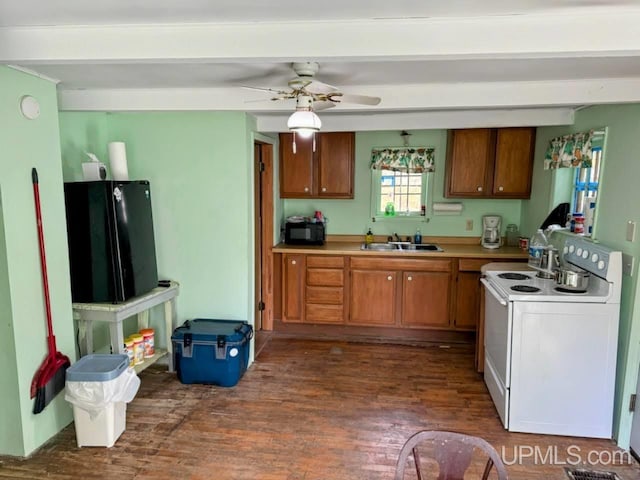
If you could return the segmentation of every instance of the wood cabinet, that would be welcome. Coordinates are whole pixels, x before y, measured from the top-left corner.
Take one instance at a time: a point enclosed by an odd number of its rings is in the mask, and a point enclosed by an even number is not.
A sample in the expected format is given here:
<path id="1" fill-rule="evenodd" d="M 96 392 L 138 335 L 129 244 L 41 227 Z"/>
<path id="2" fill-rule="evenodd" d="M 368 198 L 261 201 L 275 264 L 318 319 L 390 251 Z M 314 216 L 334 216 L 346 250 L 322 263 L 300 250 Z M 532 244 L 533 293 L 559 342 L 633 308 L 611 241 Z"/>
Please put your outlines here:
<path id="1" fill-rule="evenodd" d="M 282 320 L 285 322 L 303 322 L 305 317 L 304 307 L 305 305 L 305 277 L 306 269 L 305 265 L 306 259 L 306 255 L 302 254 L 283 254 L 282 259 Z"/>
<path id="2" fill-rule="evenodd" d="M 478 324 L 478 320 L 480 313 L 480 297 L 482 294 L 482 290 L 480 282 L 481 270 L 481 266 L 497 260 L 487 259 L 460 259 L 458 263 L 458 270 L 456 290 L 456 299 L 454 319 L 454 324 L 456 329 L 469 330 L 475 330 Z"/>
<path id="3" fill-rule="evenodd" d="M 304 321 L 308 323 L 344 323 L 344 274 L 345 260 L 343 256 L 332 256 L 308 255 L 306 263 L 306 277 L 305 316 Z"/>
<path id="4" fill-rule="evenodd" d="M 450 318 L 451 260 L 411 259 L 403 259 L 382 257 L 372 258 L 361 258 L 351 257 L 350 303 L 351 307 L 348 324 L 410 327 L 448 327 Z"/>
<path id="5" fill-rule="evenodd" d="M 395 325 L 396 284 L 397 272 L 390 270 L 370 270 L 352 269 L 350 288 L 351 298 L 350 317 L 348 323 L 362 325 Z"/>
<path id="6" fill-rule="evenodd" d="M 535 141 L 535 128 L 525 127 L 513 127 L 515 128 L 481 129 L 467 129 L 453 130 L 449 131 L 445 177 L 445 196 L 452 198 L 530 198 L 531 182 Z"/>
<path id="7" fill-rule="evenodd" d="M 354 186 L 355 146 L 355 132 L 321 132 L 316 134 L 316 152 L 313 151 L 313 138 L 305 139 L 296 134 L 296 153 L 293 153 L 293 133 L 280 133 L 280 198 L 353 198 Z"/>
<path id="8" fill-rule="evenodd" d="M 403 298 L 401 323 L 406 326 L 423 327 L 448 327 L 450 322 L 449 310 L 450 284 L 450 273 L 440 272 L 403 272 L 402 290 Z"/>

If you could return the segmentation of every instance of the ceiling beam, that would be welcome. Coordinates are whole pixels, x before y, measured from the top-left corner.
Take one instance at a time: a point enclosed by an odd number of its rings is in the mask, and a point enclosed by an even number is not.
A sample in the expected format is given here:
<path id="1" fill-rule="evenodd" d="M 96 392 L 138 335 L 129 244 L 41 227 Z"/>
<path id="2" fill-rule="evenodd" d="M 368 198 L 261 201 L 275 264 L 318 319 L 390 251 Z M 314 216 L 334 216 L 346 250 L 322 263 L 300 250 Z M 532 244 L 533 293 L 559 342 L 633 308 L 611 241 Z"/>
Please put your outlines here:
<path id="1" fill-rule="evenodd" d="M 574 123 L 574 111 L 569 108 L 525 109 L 501 110 L 497 109 L 481 110 L 430 111 L 426 112 L 395 112 L 373 113 L 361 112 L 344 114 L 326 113 L 321 113 L 322 125 L 322 131 L 352 131 L 403 130 L 495 127 L 570 125 Z M 287 114 L 257 114 L 256 119 L 257 130 L 261 132 L 282 132 L 287 131 Z"/>
<path id="2" fill-rule="evenodd" d="M 606 79 L 512 82 L 450 83 L 411 85 L 364 86 L 352 87 L 353 91 L 364 95 L 381 96 L 382 102 L 375 107 L 376 111 L 400 111 L 470 109 L 501 109 L 547 107 L 565 107 L 572 108 L 582 105 L 640 102 L 640 78 Z M 190 110 L 228 110 L 260 112 L 292 111 L 296 105 L 290 101 L 271 102 L 266 94 L 240 88 L 175 89 L 115 89 L 59 90 L 59 110 L 86 111 Z M 349 104 L 336 106 L 335 111 L 371 111 L 372 107 Z"/>
<path id="3" fill-rule="evenodd" d="M 9 27 L 0 28 L 0 62 L 17 64 L 100 62 L 168 62 L 191 61 L 224 62 L 318 60 L 335 61 L 457 59 L 482 58 L 561 58 L 571 56 L 634 56 L 640 54 L 640 12 L 631 11 L 626 13 L 532 15 L 459 18 L 386 19 L 355 21 L 213 24 Z"/>

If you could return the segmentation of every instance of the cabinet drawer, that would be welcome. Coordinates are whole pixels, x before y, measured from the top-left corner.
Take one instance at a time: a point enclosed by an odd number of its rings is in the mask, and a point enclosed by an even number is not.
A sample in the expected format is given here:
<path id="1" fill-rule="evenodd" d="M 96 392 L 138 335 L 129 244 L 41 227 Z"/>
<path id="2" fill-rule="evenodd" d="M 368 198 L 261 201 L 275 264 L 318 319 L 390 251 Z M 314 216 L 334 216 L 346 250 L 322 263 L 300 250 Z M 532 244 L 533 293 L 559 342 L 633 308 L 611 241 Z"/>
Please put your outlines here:
<path id="1" fill-rule="evenodd" d="M 328 305 L 308 304 L 306 307 L 306 315 L 305 322 L 310 323 L 343 323 L 344 319 L 344 310 L 342 305 Z"/>
<path id="2" fill-rule="evenodd" d="M 326 268 L 344 268 L 344 257 L 340 256 L 325 256 L 315 255 L 317 256 L 307 255 L 307 267 Z"/>
<path id="3" fill-rule="evenodd" d="M 496 261 L 492 259 L 460 259 L 459 264 L 458 271 L 467 271 L 480 272 L 483 265 Z"/>
<path id="4" fill-rule="evenodd" d="M 451 259 L 402 259 L 387 257 L 369 258 L 351 257 L 351 269 L 381 270 L 394 270 L 417 271 L 451 272 Z"/>
<path id="5" fill-rule="evenodd" d="M 344 278 L 344 271 L 341 269 L 329 269 L 307 268 L 307 285 L 314 286 L 343 286 Z"/>
<path id="6" fill-rule="evenodd" d="M 312 304 L 320 304 L 343 305 L 343 287 L 328 287 L 308 286 L 306 289 L 306 302 Z"/>

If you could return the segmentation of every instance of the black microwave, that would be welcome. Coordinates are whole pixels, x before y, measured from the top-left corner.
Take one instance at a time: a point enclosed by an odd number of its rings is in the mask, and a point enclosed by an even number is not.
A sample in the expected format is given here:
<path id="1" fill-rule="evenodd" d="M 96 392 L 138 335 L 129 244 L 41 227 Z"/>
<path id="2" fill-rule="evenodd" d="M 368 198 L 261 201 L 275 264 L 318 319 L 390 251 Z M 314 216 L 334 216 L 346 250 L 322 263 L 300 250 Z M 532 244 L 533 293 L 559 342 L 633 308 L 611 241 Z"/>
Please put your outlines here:
<path id="1" fill-rule="evenodd" d="M 321 222 L 314 223 L 310 222 L 286 222 L 285 227 L 285 244 L 304 245 L 323 245 L 325 240 L 325 225 Z"/>

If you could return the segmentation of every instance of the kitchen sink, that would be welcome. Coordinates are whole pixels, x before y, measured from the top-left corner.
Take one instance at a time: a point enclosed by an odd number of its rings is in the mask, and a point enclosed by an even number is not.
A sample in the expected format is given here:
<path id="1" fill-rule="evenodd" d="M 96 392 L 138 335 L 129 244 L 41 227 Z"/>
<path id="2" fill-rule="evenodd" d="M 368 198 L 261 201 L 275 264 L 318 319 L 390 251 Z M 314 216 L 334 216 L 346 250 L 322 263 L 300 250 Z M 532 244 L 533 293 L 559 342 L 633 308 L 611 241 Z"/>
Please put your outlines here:
<path id="1" fill-rule="evenodd" d="M 435 244 L 412 244 L 408 242 L 390 242 L 386 243 L 381 243 L 361 244 L 361 250 L 384 251 L 398 252 L 407 251 L 432 251 L 443 252 L 442 248 Z"/>

